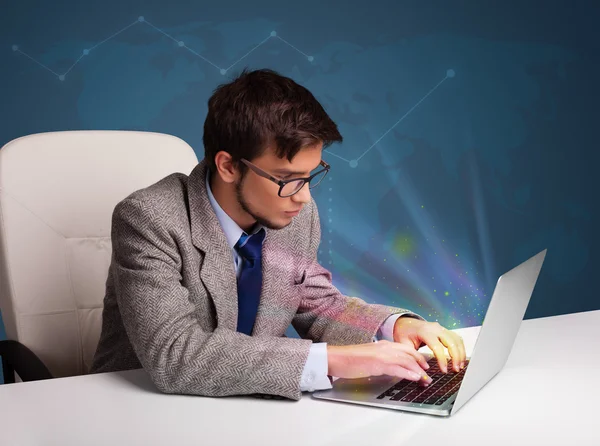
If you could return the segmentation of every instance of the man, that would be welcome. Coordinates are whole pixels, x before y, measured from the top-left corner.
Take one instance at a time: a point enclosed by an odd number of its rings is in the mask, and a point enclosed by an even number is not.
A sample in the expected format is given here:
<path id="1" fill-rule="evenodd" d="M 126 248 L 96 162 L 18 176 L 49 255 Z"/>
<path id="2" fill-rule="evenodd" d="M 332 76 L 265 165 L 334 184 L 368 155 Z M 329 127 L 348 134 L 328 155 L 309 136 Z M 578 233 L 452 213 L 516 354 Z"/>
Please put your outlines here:
<path id="1" fill-rule="evenodd" d="M 136 191 L 117 204 L 112 217 L 112 240 L 113 254 L 106 285 L 101 336 L 90 373 L 143 367 L 161 392 L 213 396 L 255 394 L 300 399 L 301 392 L 332 387 L 328 376 L 354 378 L 384 374 L 429 383 L 425 370 L 429 367 L 417 349 L 424 343 L 432 349 L 443 371 L 447 366 L 444 347 L 448 349 L 456 372 L 465 360 L 463 341 L 454 333 L 405 309 L 366 303 L 361 299 L 342 295 L 331 283 L 331 274 L 316 261 L 321 232 L 318 211 L 310 192 L 330 169 L 322 159 L 323 148 L 342 139 L 335 124 L 307 89 L 271 70 L 243 71 L 233 82 L 219 86 L 209 100 L 203 138 L 205 157 L 188 176 L 177 172 L 144 189 Z M 291 323 L 302 338 L 288 338 L 283 335 Z"/>

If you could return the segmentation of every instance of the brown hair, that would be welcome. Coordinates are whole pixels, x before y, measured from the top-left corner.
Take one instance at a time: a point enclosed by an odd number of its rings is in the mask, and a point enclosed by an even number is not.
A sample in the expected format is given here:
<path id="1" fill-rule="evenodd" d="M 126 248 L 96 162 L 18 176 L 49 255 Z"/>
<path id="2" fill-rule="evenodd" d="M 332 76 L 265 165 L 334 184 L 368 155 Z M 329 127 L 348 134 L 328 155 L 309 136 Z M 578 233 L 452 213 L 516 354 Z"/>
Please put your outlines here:
<path id="1" fill-rule="evenodd" d="M 216 153 L 222 150 L 228 152 L 243 174 L 246 170 L 246 166 L 238 161 L 242 158 L 252 160 L 261 155 L 268 146 L 273 145 L 277 156 L 281 158 L 287 157 L 290 162 L 301 148 L 323 142 L 323 149 L 335 142 L 342 142 L 342 137 L 336 125 L 327 114 L 321 105 L 309 91 L 289 78 L 269 69 L 250 71 L 245 67 L 240 74 L 230 83 L 219 85 L 214 91 L 208 102 L 208 112 L 204 125 L 203 143 L 208 164 L 212 171 L 216 171 L 215 160 Z"/>

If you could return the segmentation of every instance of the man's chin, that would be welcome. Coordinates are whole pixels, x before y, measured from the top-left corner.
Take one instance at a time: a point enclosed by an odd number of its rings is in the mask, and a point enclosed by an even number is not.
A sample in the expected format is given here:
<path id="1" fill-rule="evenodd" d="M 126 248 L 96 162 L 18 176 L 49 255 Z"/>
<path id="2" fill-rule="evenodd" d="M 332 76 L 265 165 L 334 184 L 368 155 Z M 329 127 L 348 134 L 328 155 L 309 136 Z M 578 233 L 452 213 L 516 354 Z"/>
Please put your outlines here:
<path id="1" fill-rule="evenodd" d="M 290 223 L 291 225 L 292 220 L 287 221 L 283 222 L 275 222 L 270 220 L 258 219 L 258 223 L 267 228 L 273 230 L 279 230 L 283 229 L 289 225 Z"/>

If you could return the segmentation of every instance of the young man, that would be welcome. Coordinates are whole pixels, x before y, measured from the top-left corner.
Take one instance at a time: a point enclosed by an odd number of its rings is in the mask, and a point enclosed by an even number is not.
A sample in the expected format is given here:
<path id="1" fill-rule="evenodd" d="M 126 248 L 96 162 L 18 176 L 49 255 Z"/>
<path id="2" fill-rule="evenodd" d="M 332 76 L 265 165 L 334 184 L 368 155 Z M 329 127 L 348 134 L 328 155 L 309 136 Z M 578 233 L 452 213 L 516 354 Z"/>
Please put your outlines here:
<path id="1" fill-rule="evenodd" d="M 407 310 L 376 304 L 367 304 L 361 299 L 342 295 L 331 283 L 331 274 L 316 261 L 320 239 L 320 225 L 317 207 L 309 192 L 326 174 L 330 166 L 321 159 L 324 146 L 343 141 L 336 125 L 308 90 L 271 70 L 243 71 L 233 82 L 219 86 L 209 100 L 203 138 L 206 156 L 188 176 L 177 172 L 130 195 L 116 205 L 111 225 L 113 254 L 106 285 L 102 332 L 90 373 L 143 367 L 162 392 L 216 396 L 255 394 L 276 395 L 298 401 L 302 392 L 332 387 L 328 376 L 354 378 L 386 374 L 428 383 L 427 364 L 417 349 L 424 343 L 432 349 L 443 371 L 447 366 L 444 348 L 448 349 L 456 372 L 465 360 L 464 344 L 458 335 Z M 291 322 L 302 339 L 288 338 L 283 335 Z"/>

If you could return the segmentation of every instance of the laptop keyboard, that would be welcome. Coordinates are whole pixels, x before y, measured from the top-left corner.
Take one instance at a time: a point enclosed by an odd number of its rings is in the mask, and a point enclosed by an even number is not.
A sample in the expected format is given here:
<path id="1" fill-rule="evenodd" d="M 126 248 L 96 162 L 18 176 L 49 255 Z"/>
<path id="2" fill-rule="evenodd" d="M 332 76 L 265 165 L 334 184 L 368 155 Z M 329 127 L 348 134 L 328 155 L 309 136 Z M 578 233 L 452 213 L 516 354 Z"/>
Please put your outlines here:
<path id="1" fill-rule="evenodd" d="M 458 391 L 461 382 L 468 366 L 469 360 L 465 358 L 465 367 L 457 373 L 452 368 L 452 361 L 449 357 L 447 368 L 449 373 L 443 373 L 440 369 L 436 358 L 434 357 L 427 362 L 430 366 L 426 373 L 432 378 L 431 384 L 426 387 L 419 382 L 412 381 L 404 379 L 394 385 L 377 397 L 378 399 L 436 405 L 441 405 L 455 393 Z"/>

